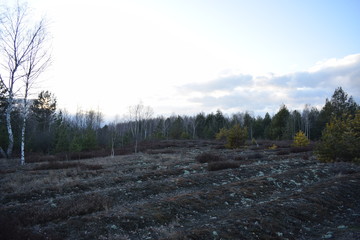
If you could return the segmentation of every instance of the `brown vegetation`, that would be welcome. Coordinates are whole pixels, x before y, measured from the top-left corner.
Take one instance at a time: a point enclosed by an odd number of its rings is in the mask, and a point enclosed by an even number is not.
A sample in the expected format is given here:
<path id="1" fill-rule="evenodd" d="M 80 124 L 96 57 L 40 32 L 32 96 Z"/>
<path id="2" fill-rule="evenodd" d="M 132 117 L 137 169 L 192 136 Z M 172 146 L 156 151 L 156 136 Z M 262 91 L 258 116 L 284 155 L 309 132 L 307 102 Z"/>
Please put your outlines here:
<path id="1" fill-rule="evenodd" d="M 0 239 L 258 239 L 320 239 L 324 238 L 346 240 L 359 239 L 360 190 L 358 186 L 360 179 L 360 166 L 349 163 L 320 163 L 312 154 L 312 150 L 292 152 L 289 145 L 276 143 L 279 149 L 269 150 L 259 143 L 260 147 L 253 150 L 244 148 L 240 150 L 221 149 L 214 150 L 220 143 L 207 141 L 163 141 L 155 143 L 147 143 L 148 151 L 142 144 L 138 148 L 146 153 L 72 161 L 56 161 L 33 163 L 20 167 L 9 160 L 0 160 L 0 204 Z"/>

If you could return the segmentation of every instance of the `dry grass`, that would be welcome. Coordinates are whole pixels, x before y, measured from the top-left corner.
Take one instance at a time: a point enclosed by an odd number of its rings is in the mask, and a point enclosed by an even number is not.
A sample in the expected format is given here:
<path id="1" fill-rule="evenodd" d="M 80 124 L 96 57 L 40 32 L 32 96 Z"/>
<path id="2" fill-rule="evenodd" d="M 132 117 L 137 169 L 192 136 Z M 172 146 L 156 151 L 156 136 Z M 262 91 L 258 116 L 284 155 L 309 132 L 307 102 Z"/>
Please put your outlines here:
<path id="1" fill-rule="evenodd" d="M 12 235 L 16 239 L 67 239 L 71 240 L 100 239 L 271 239 L 320 239 L 331 229 L 334 239 L 357 239 L 341 235 L 346 232 L 354 235 L 359 232 L 359 224 L 356 218 L 360 212 L 359 192 L 360 168 L 353 164 L 320 164 L 314 158 L 311 151 L 300 153 L 291 153 L 289 147 L 274 151 L 244 149 L 240 151 L 230 150 L 211 150 L 217 143 L 186 141 L 167 141 L 163 143 L 150 143 L 156 151 L 113 157 L 97 158 L 75 161 L 54 161 L 27 164 L 24 168 L 0 163 L 0 239 L 8 239 Z M 278 156 L 279 151 L 289 151 L 283 156 Z M 339 225 L 347 226 L 346 230 L 337 229 Z M 167 152 L 168 148 L 160 149 L 163 145 L 172 150 Z M 301 159 L 307 155 L 308 160 Z"/>
<path id="2" fill-rule="evenodd" d="M 305 147 L 291 147 L 290 151 L 291 153 L 295 153 L 306 152 L 313 151 L 314 146 L 313 145 L 309 145 Z"/>
<path id="3" fill-rule="evenodd" d="M 50 161 L 52 162 L 45 163 L 40 165 L 33 168 L 33 170 L 50 170 L 59 169 L 78 168 L 92 170 L 99 170 L 103 168 L 101 165 L 89 164 L 82 163 L 76 162 L 66 162 Z"/>
<path id="4" fill-rule="evenodd" d="M 286 150 L 279 150 L 281 151 L 277 151 L 276 154 L 277 155 L 289 155 L 290 153 L 290 151 Z"/>
<path id="5" fill-rule="evenodd" d="M 207 153 L 203 153 L 197 156 L 196 156 L 195 160 L 201 163 L 212 162 L 224 161 L 223 157 L 220 156 L 220 155 L 212 153 L 206 152 Z"/>
<path id="6" fill-rule="evenodd" d="M 224 161 L 222 162 L 210 162 L 207 169 L 210 171 L 216 171 L 226 169 L 238 168 L 240 164 L 232 161 Z"/>
<path id="7" fill-rule="evenodd" d="M 247 156 L 247 159 L 251 159 L 249 160 L 256 159 L 260 159 L 264 157 L 263 154 L 257 152 L 252 154 L 251 154 Z"/>

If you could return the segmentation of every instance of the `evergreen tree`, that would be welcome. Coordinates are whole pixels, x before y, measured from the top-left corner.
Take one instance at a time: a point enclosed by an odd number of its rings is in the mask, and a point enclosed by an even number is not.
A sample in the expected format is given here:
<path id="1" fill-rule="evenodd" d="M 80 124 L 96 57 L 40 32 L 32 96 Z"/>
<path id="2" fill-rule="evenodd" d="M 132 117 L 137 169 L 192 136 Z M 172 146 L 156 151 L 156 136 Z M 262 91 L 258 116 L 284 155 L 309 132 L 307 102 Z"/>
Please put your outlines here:
<path id="1" fill-rule="evenodd" d="M 212 113 L 211 113 L 206 116 L 204 132 L 204 137 L 208 139 L 212 139 L 214 138 L 216 133 L 218 133 L 215 130 L 215 115 Z"/>
<path id="2" fill-rule="evenodd" d="M 358 105 L 356 103 L 353 99 L 352 96 L 348 97 L 348 94 L 340 87 L 334 91 L 331 100 L 326 99 L 325 105 L 324 106 L 321 110 L 318 117 L 317 122 L 317 126 L 318 126 L 320 131 L 321 131 L 325 128 L 326 124 L 330 122 L 330 121 L 333 117 L 340 118 L 343 116 L 350 114 L 350 115 L 354 115 L 356 110 L 358 109 Z"/>
<path id="3" fill-rule="evenodd" d="M 264 139 L 264 131 L 265 133 L 264 124 L 264 119 L 260 116 L 259 116 L 254 120 L 253 129 L 253 138 L 258 139 Z"/>
<path id="4" fill-rule="evenodd" d="M 351 161 L 360 162 L 360 109 L 354 116 L 345 113 L 340 117 L 333 116 L 329 123 L 327 123 L 322 135 L 320 144 L 317 147 L 316 152 L 318 156 L 321 161 L 329 162 L 340 161 Z"/>
<path id="5" fill-rule="evenodd" d="M 87 130 L 86 128 L 84 135 L 79 140 L 80 147 L 81 151 L 86 151 L 95 150 L 97 147 L 97 141 L 96 132 L 94 129 L 88 128 Z"/>
<path id="6" fill-rule="evenodd" d="M 155 122 L 157 122 L 156 125 L 155 129 L 153 133 L 153 138 L 160 140 L 161 139 L 165 139 L 165 120 L 164 118 L 160 118 Z"/>
<path id="7" fill-rule="evenodd" d="M 318 121 L 320 113 L 318 109 L 314 107 L 312 107 L 310 112 L 309 113 L 309 117 L 308 115 L 310 126 L 310 139 L 313 140 L 318 140 L 321 136 L 321 130 L 322 132 L 321 126 L 320 126 Z"/>
<path id="8" fill-rule="evenodd" d="M 264 137 L 265 139 L 269 139 L 271 138 L 271 134 L 270 129 L 272 118 L 271 118 L 269 113 L 267 112 L 265 115 L 264 119 L 263 120 L 263 125 Z"/>
<path id="9" fill-rule="evenodd" d="M 2 81 L 0 81 L 0 156 L 6 156 L 6 154 L 2 148 L 1 149 L 2 146 L 6 146 L 6 150 L 8 141 L 7 134 L 5 114 L 6 104 L 6 89 Z"/>
<path id="10" fill-rule="evenodd" d="M 29 123 L 32 127 L 28 130 L 30 134 L 29 139 L 32 151 L 41 151 L 44 153 L 50 153 L 55 147 L 55 141 L 54 143 L 55 135 L 55 131 L 54 127 L 56 106 L 57 102 L 54 95 L 48 91 L 42 91 L 34 101 L 30 108 L 31 112 Z"/>
<path id="11" fill-rule="evenodd" d="M 253 137 L 253 125 L 254 121 L 253 117 L 248 113 L 250 112 L 246 112 L 244 116 L 244 127 L 246 127 L 248 131 L 248 135 L 251 140 Z"/>
<path id="12" fill-rule="evenodd" d="M 38 97 L 33 103 L 31 107 L 32 113 L 38 124 L 38 128 L 42 131 L 50 130 L 49 129 L 51 124 L 54 119 L 56 109 L 57 101 L 54 95 L 48 91 L 42 91 L 38 96 Z"/>
<path id="13" fill-rule="evenodd" d="M 198 114 L 197 114 L 195 119 L 195 123 L 197 127 L 196 128 L 196 136 L 201 139 L 205 138 L 205 126 L 206 118 L 204 114 L 205 113 L 200 113 Z"/>
<path id="14" fill-rule="evenodd" d="M 300 131 L 298 132 L 297 132 L 295 136 L 294 137 L 294 138 L 292 146 L 297 147 L 304 147 L 310 144 L 310 142 L 306 136 L 304 132 Z"/>
<path id="15" fill-rule="evenodd" d="M 241 147 L 245 145 L 246 140 L 248 136 L 246 127 L 242 128 L 239 124 L 235 125 L 229 129 L 223 128 L 216 134 L 216 139 L 221 140 L 225 138 L 226 138 L 226 142 L 225 147 L 232 149 L 240 148 Z"/>
<path id="16" fill-rule="evenodd" d="M 176 139 L 180 139 L 184 130 L 183 126 L 184 124 L 183 118 L 181 116 L 177 116 L 175 120 L 172 124 L 169 131 L 170 138 Z"/>
<path id="17" fill-rule="evenodd" d="M 331 106 L 332 113 L 335 117 L 340 118 L 346 114 L 354 115 L 356 110 L 358 106 L 357 105 L 354 101 L 352 97 L 353 96 L 348 97 L 348 94 L 340 87 L 335 90 L 330 102 Z"/>
<path id="18" fill-rule="evenodd" d="M 68 152 L 70 149 L 71 136 L 70 123 L 63 117 L 63 113 L 60 111 L 56 118 L 55 125 L 55 136 L 54 140 L 55 152 Z"/>
<path id="19" fill-rule="evenodd" d="M 214 130 L 212 130 L 216 133 L 219 132 L 220 129 L 226 127 L 227 125 L 227 121 L 223 114 L 220 110 L 217 110 L 216 115 L 215 113 Z"/>
<path id="20" fill-rule="evenodd" d="M 272 119 L 270 126 L 270 139 L 278 140 L 286 138 L 286 130 L 288 119 L 290 115 L 290 113 L 286 106 L 284 105 L 282 105 L 279 110 Z"/>
<path id="21" fill-rule="evenodd" d="M 6 95 L 7 91 L 5 86 L 1 80 L 0 82 L 0 113 L 2 117 L 5 112 L 6 99 Z"/>

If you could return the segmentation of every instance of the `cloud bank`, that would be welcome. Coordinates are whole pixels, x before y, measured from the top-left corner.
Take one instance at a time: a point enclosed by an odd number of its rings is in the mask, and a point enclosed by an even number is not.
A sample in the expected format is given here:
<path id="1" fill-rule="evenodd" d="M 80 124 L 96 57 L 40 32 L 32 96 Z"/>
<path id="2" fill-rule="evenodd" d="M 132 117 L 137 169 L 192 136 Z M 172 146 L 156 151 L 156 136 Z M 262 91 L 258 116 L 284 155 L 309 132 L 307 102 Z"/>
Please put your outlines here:
<path id="1" fill-rule="evenodd" d="M 284 104 L 290 109 L 294 110 L 296 109 L 301 110 L 306 103 L 319 108 L 325 103 L 325 99 L 331 97 L 335 89 L 340 86 L 350 95 L 352 95 L 358 104 L 360 101 L 360 54 L 353 54 L 340 59 L 330 59 L 316 63 L 315 65 L 306 71 L 289 73 L 284 75 L 269 74 L 265 76 L 257 76 L 237 74 L 233 75 L 222 76 L 209 82 L 183 85 L 180 90 L 187 101 L 198 106 L 202 111 L 209 112 L 219 109 L 227 113 L 250 111 L 257 115 L 264 115 L 267 111 L 271 114 L 276 113 L 280 105 Z"/>

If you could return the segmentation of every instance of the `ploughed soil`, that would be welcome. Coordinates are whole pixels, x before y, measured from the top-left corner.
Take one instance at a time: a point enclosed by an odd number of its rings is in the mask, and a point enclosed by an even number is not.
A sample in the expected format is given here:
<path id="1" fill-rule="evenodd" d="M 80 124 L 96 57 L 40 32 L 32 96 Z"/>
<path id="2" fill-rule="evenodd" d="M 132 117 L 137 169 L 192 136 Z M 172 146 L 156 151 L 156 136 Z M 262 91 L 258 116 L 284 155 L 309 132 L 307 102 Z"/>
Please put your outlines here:
<path id="1" fill-rule="evenodd" d="M 313 154 L 312 148 L 291 148 L 290 143 L 278 142 L 276 149 L 269 149 L 272 143 L 265 143 L 236 150 L 224 149 L 221 143 L 213 141 L 163 141 L 150 144 L 148 149 L 140 153 L 120 156 L 69 161 L 47 161 L 30 163 L 20 168 L 15 160 L 0 160 L 0 239 L 167 239 L 338 239 L 343 240 L 360 239 L 360 166 L 348 163 L 320 163 Z"/>

